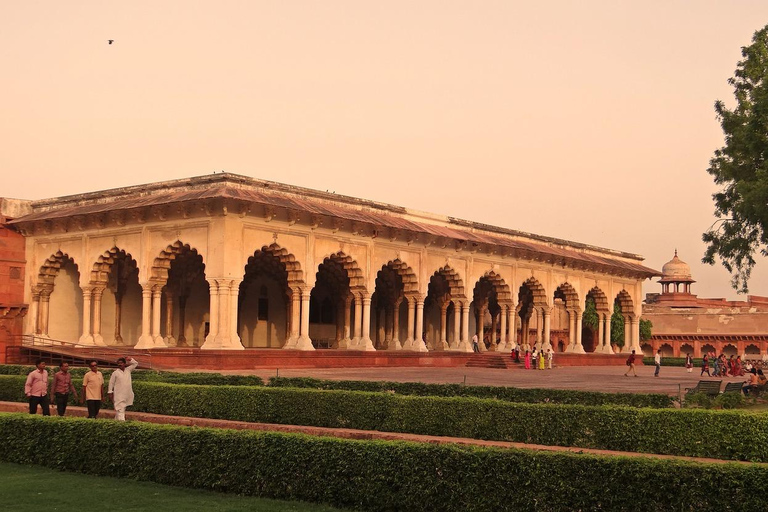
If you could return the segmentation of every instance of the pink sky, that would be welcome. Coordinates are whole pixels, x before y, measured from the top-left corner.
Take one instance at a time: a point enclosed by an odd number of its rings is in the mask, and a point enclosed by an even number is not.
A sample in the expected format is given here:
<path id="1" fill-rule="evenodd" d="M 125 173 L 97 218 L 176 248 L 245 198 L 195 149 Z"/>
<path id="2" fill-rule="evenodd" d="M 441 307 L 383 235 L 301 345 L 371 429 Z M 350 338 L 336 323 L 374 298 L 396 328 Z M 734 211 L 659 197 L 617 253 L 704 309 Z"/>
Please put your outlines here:
<path id="1" fill-rule="evenodd" d="M 717 98 L 733 104 L 728 80 L 754 31 L 768 23 L 768 1 L 556 1 L 544 2 L 482 1 L 166 1 L 3 2 L 0 6 L 0 61 L 2 65 L 0 135 L 1 196 L 35 199 L 211 173 L 221 170 L 380 201 L 645 255 L 648 266 L 660 269 L 677 248 L 698 281 L 692 290 L 701 296 L 736 297 L 724 268 L 700 265 L 704 249 L 700 234 L 713 223 L 712 181 L 705 168 L 723 138 L 712 107 Z M 768 262 L 759 256 L 749 292 L 768 296 Z M 649 281 L 645 291 L 660 291 L 660 285 Z"/>

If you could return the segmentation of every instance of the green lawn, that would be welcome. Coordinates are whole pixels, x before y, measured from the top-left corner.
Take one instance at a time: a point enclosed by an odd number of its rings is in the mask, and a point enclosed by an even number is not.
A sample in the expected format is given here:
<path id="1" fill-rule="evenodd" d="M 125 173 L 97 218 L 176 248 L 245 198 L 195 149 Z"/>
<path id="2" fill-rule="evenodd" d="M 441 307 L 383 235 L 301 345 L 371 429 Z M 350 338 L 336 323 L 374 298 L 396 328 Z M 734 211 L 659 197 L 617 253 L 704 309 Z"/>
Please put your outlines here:
<path id="1" fill-rule="evenodd" d="M 102 510 L 141 511 L 163 512 L 200 511 L 238 512 L 243 511 L 270 512 L 286 511 L 305 512 L 332 512 L 340 509 L 303 503 L 263 499 L 167 486 L 152 483 L 55 471 L 47 468 L 6 463 L 0 463 L 0 501 L 2 509 L 16 512 L 35 511 L 75 511 L 80 512 L 94 508 Z"/>

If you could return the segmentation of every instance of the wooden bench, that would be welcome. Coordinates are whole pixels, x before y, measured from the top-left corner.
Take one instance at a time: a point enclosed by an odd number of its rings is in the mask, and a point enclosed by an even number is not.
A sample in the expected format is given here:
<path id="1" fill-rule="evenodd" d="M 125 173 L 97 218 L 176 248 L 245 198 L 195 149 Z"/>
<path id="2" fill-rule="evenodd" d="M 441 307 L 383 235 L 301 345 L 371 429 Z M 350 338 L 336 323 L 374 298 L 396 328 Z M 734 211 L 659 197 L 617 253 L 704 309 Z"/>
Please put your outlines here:
<path id="1" fill-rule="evenodd" d="M 728 383 L 727 383 L 723 393 L 736 392 L 741 393 L 742 391 L 743 382 L 730 382 Z"/>
<path id="2" fill-rule="evenodd" d="M 720 392 L 721 380 L 714 381 L 708 380 L 700 380 L 697 385 L 693 388 L 686 388 L 686 394 L 703 393 L 707 395 L 712 397 L 717 396 Z"/>

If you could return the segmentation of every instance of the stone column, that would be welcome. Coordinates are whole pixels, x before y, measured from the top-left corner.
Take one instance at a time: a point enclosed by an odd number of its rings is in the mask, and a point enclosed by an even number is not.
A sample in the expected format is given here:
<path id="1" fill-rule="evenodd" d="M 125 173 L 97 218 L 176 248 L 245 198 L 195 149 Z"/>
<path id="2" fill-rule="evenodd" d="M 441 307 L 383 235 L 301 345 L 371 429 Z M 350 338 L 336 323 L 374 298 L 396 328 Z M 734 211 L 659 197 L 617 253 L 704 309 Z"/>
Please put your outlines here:
<path id="1" fill-rule="evenodd" d="M 402 295 L 395 300 L 393 305 L 392 324 L 392 338 L 388 346 L 388 350 L 401 350 L 402 348 L 399 339 L 399 330 L 400 310 L 400 306 L 403 300 Z"/>
<path id="2" fill-rule="evenodd" d="M 165 334 L 164 342 L 168 346 L 176 346 L 176 340 L 173 335 L 173 311 L 174 305 L 173 292 L 166 287 L 165 300 L 166 311 Z"/>
<path id="3" fill-rule="evenodd" d="M 244 348 L 238 332 L 238 318 L 240 282 L 239 280 L 233 280 L 230 285 L 230 343 L 233 348 Z M 172 340 L 171 332 L 167 333 Z"/>
<path id="4" fill-rule="evenodd" d="M 416 298 L 415 321 L 416 325 L 415 326 L 414 340 L 412 345 L 411 350 L 419 352 L 427 352 L 428 350 L 424 341 L 423 336 L 424 304 L 424 299 L 420 296 Z"/>
<path id="5" fill-rule="evenodd" d="M 84 345 L 94 345 L 92 333 L 91 332 L 92 302 L 92 288 L 87 286 L 82 288 L 83 296 L 83 331 L 79 339 L 79 344 Z"/>
<path id="6" fill-rule="evenodd" d="M 165 345 L 161 332 L 161 304 L 162 290 L 160 285 L 155 285 L 152 290 L 152 331 L 151 331 L 153 340 L 155 347 L 164 347 Z"/>
<path id="7" fill-rule="evenodd" d="M 124 293 L 120 288 L 119 283 L 115 292 L 115 312 L 114 319 L 115 317 L 114 328 L 114 345 L 123 345 L 123 339 L 121 335 L 122 311 L 122 301 Z"/>
<path id="8" fill-rule="evenodd" d="M 94 344 L 98 346 L 106 346 L 106 344 L 101 333 L 102 296 L 105 289 L 102 285 L 93 289 L 93 323 L 92 328 Z"/>
<path id="9" fill-rule="evenodd" d="M 642 349 L 640 344 L 639 327 L 639 317 L 634 316 L 630 316 L 630 325 L 631 327 L 630 332 L 631 348 L 635 350 L 637 355 L 638 353 L 642 358 Z M 744 353 L 741 350 L 740 353 Z M 626 331 L 626 324 L 625 329 Z"/>
<path id="10" fill-rule="evenodd" d="M 461 338 L 459 344 L 459 350 L 465 352 L 473 352 L 471 341 L 469 335 L 469 318 L 470 310 L 468 301 L 463 301 L 461 304 L 461 330 Z"/>
<path id="11" fill-rule="evenodd" d="M 517 311 L 516 305 L 513 303 L 508 307 L 509 318 L 509 322 L 508 331 L 509 329 L 507 350 L 514 350 L 517 346 L 517 333 L 516 329 Z"/>
<path id="12" fill-rule="evenodd" d="M 216 342 L 216 338 L 218 334 L 219 326 L 219 310 L 220 306 L 219 295 L 219 289 L 217 281 L 214 279 L 208 279 L 210 289 L 209 290 L 210 299 L 209 300 L 209 333 L 201 347 L 201 349 L 212 349 L 219 348 Z"/>
<path id="13" fill-rule="evenodd" d="M 361 294 L 362 299 L 361 332 L 362 333 L 359 341 L 355 348 L 358 350 L 370 351 L 374 351 L 376 350 L 370 337 L 371 309 L 371 300 L 370 295 L 366 293 Z"/>
<path id="14" fill-rule="evenodd" d="M 581 310 L 575 310 L 575 331 L 574 352 L 579 353 L 585 353 L 585 351 L 582 342 L 582 332 L 581 334 L 582 326 L 582 318 L 583 314 Z"/>
<path id="15" fill-rule="evenodd" d="M 492 313 L 491 333 L 490 338 L 490 351 L 497 351 L 498 347 L 497 340 L 498 314 Z M 490 312 L 490 306 L 489 309 Z"/>
<path id="16" fill-rule="evenodd" d="M 27 316 L 29 321 L 27 332 L 35 336 L 40 334 L 39 328 L 40 324 L 39 319 L 39 309 L 41 293 L 37 290 L 32 290 L 32 299 Z"/>
<path id="17" fill-rule="evenodd" d="M 142 333 L 138 341 L 135 346 L 136 349 L 146 349 L 155 347 L 151 333 L 151 305 L 152 295 L 151 284 L 142 284 Z M 213 323 L 211 323 L 211 328 L 213 327 Z"/>
<path id="18" fill-rule="evenodd" d="M 38 320 L 38 327 L 40 336 L 47 338 L 49 337 L 49 314 L 50 294 L 53 290 L 41 290 L 40 305 Z"/>
<path id="19" fill-rule="evenodd" d="M 407 335 L 406 339 L 403 344 L 403 349 L 411 350 L 414 343 L 414 324 L 415 320 L 416 298 L 412 296 L 407 298 L 408 304 L 407 331 Z"/>
<path id="20" fill-rule="evenodd" d="M 351 318 L 352 302 L 353 298 L 352 294 L 348 294 L 344 299 L 344 318 L 343 337 L 338 346 L 339 349 L 348 349 L 352 342 L 351 335 Z"/>
<path id="21" fill-rule="evenodd" d="M 505 352 L 509 350 L 507 338 L 507 322 L 508 306 L 504 304 L 500 305 L 501 309 L 499 314 L 500 316 L 500 339 L 498 343 L 497 351 L 501 352 Z"/>
<path id="22" fill-rule="evenodd" d="M 628 315 L 623 315 L 624 325 L 624 346 L 621 352 L 624 353 L 630 353 L 632 349 L 631 344 L 632 346 L 631 333 L 631 327 Z"/>
<path id="23" fill-rule="evenodd" d="M 484 341 L 484 326 L 485 304 L 480 304 L 478 308 L 477 324 L 478 346 L 480 352 L 486 352 L 487 350 Z"/>
<path id="24" fill-rule="evenodd" d="M 546 351 L 552 347 L 551 342 L 551 315 L 552 309 L 546 305 L 542 310 L 543 330 L 543 338 L 541 348 Z"/>
<path id="25" fill-rule="evenodd" d="M 614 354 L 611 342 L 611 313 L 606 313 L 603 318 L 604 326 L 604 335 L 605 339 L 604 341 L 605 349 L 605 353 Z"/>
<path id="26" fill-rule="evenodd" d="M 543 324 L 544 314 L 544 308 L 536 308 L 537 332 L 536 345 L 536 349 L 539 350 L 542 348 L 543 342 L 543 336 L 544 328 Z"/>
<path id="27" fill-rule="evenodd" d="M 348 348 L 355 349 L 360 342 L 361 338 L 362 326 L 362 311 L 363 307 L 361 294 L 357 293 L 354 298 L 355 316 L 353 334 L 352 340 Z"/>
<path id="28" fill-rule="evenodd" d="M 449 348 L 451 350 L 458 350 L 460 346 L 461 336 L 460 329 L 461 331 L 461 306 L 457 300 L 452 301 L 453 305 L 453 336 Z"/>
<path id="29" fill-rule="evenodd" d="M 435 344 L 434 348 L 437 350 L 448 350 L 447 335 L 447 310 L 450 303 L 449 301 L 445 301 L 441 306 L 441 315 L 440 332 L 440 336 L 439 341 Z"/>
<path id="30" fill-rule="evenodd" d="M 344 300 L 339 300 L 337 304 L 336 317 L 336 336 L 332 348 L 339 348 L 341 342 L 344 338 L 344 326 L 345 304 Z"/>
<path id="31" fill-rule="evenodd" d="M 596 353 L 606 353 L 605 338 L 604 334 L 605 330 L 604 315 L 598 311 L 598 337 L 597 346 L 595 350 Z"/>
<path id="32" fill-rule="evenodd" d="M 301 296 L 300 288 L 296 287 L 291 289 L 290 315 L 289 330 L 289 336 L 282 348 L 287 349 L 294 349 L 299 338 L 300 324 Z"/>
<path id="33" fill-rule="evenodd" d="M 575 311 L 572 309 L 567 309 L 568 317 L 568 323 L 569 341 L 568 345 L 565 350 L 565 352 L 573 352 L 575 345 Z"/>
<path id="34" fill-rule="evenodd" d="M 315 349 L 310 338 L 309 333 L 310 303 L 311 288 L 301 288 L 301 295 L 300 332 L 295 348 L 299 350 L 311 351 Z"/>

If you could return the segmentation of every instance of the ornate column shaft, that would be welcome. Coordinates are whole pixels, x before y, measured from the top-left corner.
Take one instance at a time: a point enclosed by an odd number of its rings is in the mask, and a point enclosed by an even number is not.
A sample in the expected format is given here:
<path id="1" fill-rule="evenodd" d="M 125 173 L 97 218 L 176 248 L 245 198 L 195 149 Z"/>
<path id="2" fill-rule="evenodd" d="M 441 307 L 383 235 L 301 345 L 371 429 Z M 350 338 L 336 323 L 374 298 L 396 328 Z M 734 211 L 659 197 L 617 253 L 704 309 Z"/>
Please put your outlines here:
<path id="1" fill-rule="evenodd" d="M 484 326 L 485 310 L 486 306 L 485 304 L 481 304 L 478 310 L 477 326 L 478 338 L 478 346 L 481 353 L 487 351 L 484 340 Z"/>
<path id="2" fill-rule="evenodd" d="M 93 337 L 91 331 L 92 305 L 92 287 L 82 287 L 83 297 L 83 318 L 82 327 L 83 331 L 79 339 L 79 344 L 86 345 L 93 345 Z"/>
<path id="3" fill-rule="evenodd" d="M 153 340 L 151 334 L 151 305 L 152 293 L 151 284 L 147 283 L 142 285 L 142 316 L 141 335 L 135 346 L 136 349 L 142 349 L 153 348 L 154 346 Z"/>
<path id="4" fill-rule="evenodd" d="M 461 338 L 459 343 L 459 347 L 461 351 L 468 352 L 473 352 L 469 336 L 469 303 L 466 301 L 461 302 L 461 303 Z"/>
<path id="5" fill-rule="evenodd" d="M 507 324 L 508 306 L 505 304 L 501 305 L 500 316 L 500 339 L 497 347 L 497 351 L 506 352 L 508 349 L 507 332 Z"/>
<path id="6" fill-rule="evenodd" d="M 631 326 L 630 321 L 628 315 L 623 315 L 624 323 L 624 346 L 622 350 L 623 353 L 627 353 L 631 352 L 632 348 L 631 331 Z"/>
<path id="7" fill-rule="evenodd" d="M 415 330 L 413 342 L 411 346 L 411 350 L 419 352 L 427 352 L 428 350 L 424 341 L 423 331 L 424 319 L 424 299 L 420 296 L 416 298 L 415 317 Z"/>
<path id="8" fill-rule="evenodd" d="M 514 350 L 517 346 L 517 332 L 516 328 L 517 312 L 517 308 L 513 302 L 508 309 L 509 318 L 509 322 L 508 331 L 509 329 L 507 350 Z"/>
<path id="9" fill-rule="evenodd" d="M 399 333 L 400 329 L 399 325 L 400 315 L 400 306 L 404 297 L 398 297 L 394 302 L 393 306 L 392 321 L 392 337 L 390 342 L 388 346 L 388 350 L 402 350 L 402 347 L 399 340 Z"/>
<path id="10" fill-rule="evenodd" d="M 491 324 L 490 347 L 490 351 L 497 351 L 498 345 L 497 331 L 498 325 L 498 315 L 491 313 L 491 320 L 492 320 Z"/>
<path id="11" fill-rule="evenodd" d="M 37 335 L 40 333 L 39 328 L 39 313 L 40 297 L 41 295 L 39 291 L 33 289 L 32 294 L 32 299 L 27 316 L 28 322 L 27 332 L 33 335 Z"/>
<path id="12" fill-rule="evenodd" d="M 568 317 L 568 324 L 569 342 L 566 348 L 565 352 L 573 352 L 575 348 L 575 310 L 571 309 L 567 309 Z"/>
<path id="13" fill-rule="evenodd" d="M 448 350 L 447 335 L 447 310 L 450 303 L 449 301 L 445 301 L 441 306 L 440 335 L 439 344 L 438 342 L 434 348 L 438 350 Z"/>
<path id="14" fill-rule="evenodd" d="M 545 350 L 552 348 L 551 341 L 551 313 L 552 309 L 549 307 L 543 307 L 542 310 L 543 328 L 543 332 L 542 349 Z"/>
<path id="15" fill-rule="evenodd" d="M 173 293 L 170 289 L 166 288 L 165 299 L 166 312 L 165 333 L 165 342 L 167 346 L 176 346 L 176 340 L 173 335 L 173 319 L 174 302 Z"/>
<path id="16" fill-rule="evenodd" d="M 583 314 L 581 310 L 576 310 L 575 315 L 575 339 L 574 352 L 581 353 L 585 353 L 585 351 L 582 342 L 582 320 Z"/>
<path id="17" fill-rule="evenodd" d="M 407 297 L 408 305 L 407 330 L 407 337 L 403 345 L 403 349 L 411 349 L 414 342 L 414 324 L 415 320 L 416 298 L 414 297 Z"/>
<path id="18" fill-rule="evenodd" d="M 371 298 L 366 292 L 361 294 L 362 299 L 361 332 L 361 337 L 355 348 L 359 350 L 371 351 L 375 350 L 370 335 L 371 311 Z"/>
<path id="19" fill-rule="evenodd" d="M 151 334 L 156 347 L 164 347 L 165 343 L 161 334 L 161 304 L 162 290 L 159 284 L 152 288 L 152 329 Z"/>
<path id="20" fill-rule="evenodd" d="M 604 331 L 605 327 L 604 320 L 604 315 L 598 311 L 598 337 L 597 346 L 594 352 L 601 353 L 605 353 L 605 340 Z"/>
<path id="21" fill-rule="evenodd" d="M 301 288 L 301 316 L 299 337 L 295 348 L 299 350 L 315 350 L 309 335 L 310 300 L 311 288 Z"/>
<path id="22" fill-rule="evenodd" d="M 352 342 L 351 333 L 352 328 L 351 324 L 352 302 L 353 298 L 352 294 L 348 294 L 344 299 L 344 318 L 343 337 L 338 346 L 339 349 L 348 349 Z"/>
<path id="23" fill-rule="evenodd" d="M 204 342 L 200 348 L 203 349 L 211 349 L 218 348 L 216 342 L 216 338 L 218 334 L 219 306 L 220 308 L 218 282 L 214 279 L 208 279 L 209 287 L 209 332 Z"/>
<path id="24" fill-rule="evenodd" d="M 38 328 L 40 336 L 45 337 L 49 336 L 48 332 L 49 318 L 50 291 L 46 290 L 41 292 L 39 313 L 38 318 Z"/>
<path id="25" fill-rule="evenodd" d="M 103 286 L 98 286 L 93 289 L 92 296 L 93 318 L 93 323 L 92 328 L 94 344 L 98 346 L 106 346 L 106 344 L 101 333 L 102 313 L 102 298 L 105 287 Z"/>
<path id="26" fill-rule="evenodd" d="M 288 337 L 283 346 L 284 349 L 291 349 L 295 348 L 300 334 L 300 322 L 301 300 L 301 292 L 300 288 L 296 287 L 291 289 L 290 297 L 290 310 L 289 333 Z"/>
<path id="27" fill-rule="evenodd" d="M 639 327 L 639 318 L 635 316 L 630 316 L 630 327 L 631 325 L 630 334 L 631 346 L 636 352 L 638 354 L 642 357 L 642 349 L 640 344 Z"/>
<path id="28" fill-rule="evenodd" d="M 387 316 L 387 312 L 388 312 L 386 307 L 382 307 L 378 309 L 377 334 L 377 338 L 375 346 L 377 349 L 382 348 L 386 348 L 387 337 L 388 331 Z"/>
<path id="29" fill-rule="evenodd" d="M 240 282 L 239 280 L 233 280 L 230 285 L 230 316 L 229 320 L 230 340 L 230 344 L 234 349 L 242 348 L 244 349 L 238 330 L 238 318 Z M 168 335 L 172 339 L 171 333 L 169 331 Z"/>
<path id="30" fill-rule="evenodd" d="M 544 332 L 543 325 L 543 307 L 539 308 L 536 308 L 537 331 L 536 348 L 541 349 L 543 342 L 543 330 Z"/>
<path id="31" fill-rule="evenodd" d="M 339 348 L 339 344 L 344 338 L 344 326 L 345 304 L 344 300 L 339 300 L 337 304 L 336 315 L 336 336 L 333 344 L 333 348 Z"/>
<path id="32" fill-rule="evenodd" d="M 355 348 L 359 343 L 361 339 L 362 325 L 362 311 L 363 307 L 362 303 L 362 299 L 360 295 L 356 294 L 354 298 L 355 316 L 353 334 L 352 342 L 350 344 L 350 348 Z"/>

